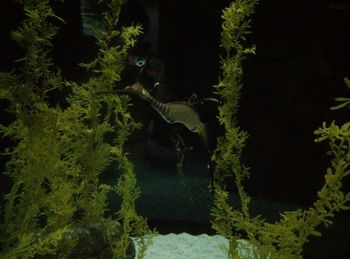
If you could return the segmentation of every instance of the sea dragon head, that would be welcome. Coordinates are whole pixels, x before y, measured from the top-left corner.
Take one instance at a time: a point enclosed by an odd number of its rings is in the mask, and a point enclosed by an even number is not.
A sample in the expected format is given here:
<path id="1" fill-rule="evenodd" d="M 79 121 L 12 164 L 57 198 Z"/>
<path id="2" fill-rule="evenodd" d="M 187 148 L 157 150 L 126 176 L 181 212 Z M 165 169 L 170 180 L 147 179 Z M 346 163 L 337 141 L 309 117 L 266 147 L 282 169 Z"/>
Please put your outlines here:
<path id="1" fill-rule="evenodd" d="M 131 85 L 125 87 L 124 90 L 127 93 L 131 93 L 136 95 L 143 99 L 147 99 L 150 95 L 148 91 L 138 82 L 135 83 Z"/>

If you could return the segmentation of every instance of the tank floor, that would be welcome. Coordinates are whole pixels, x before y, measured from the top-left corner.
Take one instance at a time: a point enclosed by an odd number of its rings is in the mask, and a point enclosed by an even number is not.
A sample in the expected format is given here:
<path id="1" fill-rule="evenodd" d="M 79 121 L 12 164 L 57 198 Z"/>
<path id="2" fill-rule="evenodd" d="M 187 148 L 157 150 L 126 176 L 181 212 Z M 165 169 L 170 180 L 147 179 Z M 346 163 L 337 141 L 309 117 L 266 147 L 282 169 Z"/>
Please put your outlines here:
<path id="1" fill-rule="evenodd" d="M 153 151 L 152 156 L 144 157 L 144 151 L 146 144 L 140 144 L 129 148 L 134 165 L 139 186 L 141 190 L 141 195 L 136 204 L 138 213 L 148 218 L 149 226 L 158 230 L 161 234 L 186 232 L 192 234 L 216 234 L 211 228 L 210 219 L 210 211 L 213 195 L 208 188 L 210 185 L 210 173 L 203 158 L 205 156 L 199 152 L 192 152 L 186 155 L 186 162 L 184 170 L 185 180 L 185 186 L 180 180 L 176 172 L 176 163 L 175 152 L 169 148 L 161 147 L 153 147 Z M 322 234 L 321 238 L 310 237 L 310 241 L 305 247 L 303 258 L 347 258 L 350 253 L 350 248 L 347 241 L 350 234 L 350 218 L 344 213 L 336 216 L 334 224 L 328 228 L 320 227 Z M 250 209 L 251 216 L 260 215 L 269 222 L 273 222 L 279 219 L 279 212 L 287 211 L 302 207 L 298 205 L 256 197 L 252 197 Z M 117 212 L 120 200 L 118 197 L 114 196 L 110 199 L 112 210 Z M 239 200 L 236 193 L 230 192 L 230 199 L 232 206 L 238 208 L 239 204 Z"/>

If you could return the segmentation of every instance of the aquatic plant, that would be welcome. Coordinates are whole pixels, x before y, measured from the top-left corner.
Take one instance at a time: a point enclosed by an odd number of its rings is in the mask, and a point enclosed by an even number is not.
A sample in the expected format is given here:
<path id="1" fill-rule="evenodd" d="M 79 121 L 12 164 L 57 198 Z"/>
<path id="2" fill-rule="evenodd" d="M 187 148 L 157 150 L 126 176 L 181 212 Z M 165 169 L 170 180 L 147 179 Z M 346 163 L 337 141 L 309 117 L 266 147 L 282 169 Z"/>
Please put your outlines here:
<path id="1" fill-rule="evenodd" d="M 116 221 L 121 223 L 122 229 L 121 236 L 107 240 L 115 258 L 125 256 L 130 243 L 130 235 L 142 236 L 149 232 L 145 219 L 136 213 L 135 202 L 140 193 L 133 170 L 133 166 L 123 149 L 124 144 L 131 132 L 140 125 L 135 123 L 128 111 L 129 101 L 127 96 L 117 95 L 100 95 L 96 93 L 107 91 L 112 91 L 115 84 L 119 80 L 128 49 L 133 46 L 142 29 L 138 26 L 130 26 L 117 31 L 116 27 L 123 0 L 102 1 L 107 7 L 103 15 L 105 30 L 97 34 L 97 44 L 99 48 L 97 59 L 83 66 L 94 73 L 86 83 L 67 82 L 62 78 L 59 70 L 54 70 L 50 54 L 53 38 L 58 31 L 53 23 L 62 20 L 54 14 L 48 0 L 21 0 L 25 14 L 25 19 L 19 29 L 12 33 L 12 37 L 24 50 L 25 56 L 17 61 L 20 68 L 14 71 L 0 74 L 0 98 L 8 100 L 8 111 L 16 117 L 10 125 L 1 125 L 1 134 L 15 141 L 14 147 L 8 148 L 5 155 L 10 157 L 6 167 L 6 173 L 12 180 L 12 188 L 6 196 L 6 203 L 4 209 L 4 222 L 1 226 L 1 242 L 4 258 L 29 257 L 44 255 L 68 256 L 79 240 L 67 236 L 79 226 L 84 226 L 92 222 L 112 228 L 115 221 L 105 216 L 107 208 L 107 196 L 110 191 L 116 191 L 123 200 Z M 99 183 L 99 174 L 112 163 L 118 164 L 121 174 L 115 187 Z M 63 109 L 61 104 L 50 99 L 50 93 L 62 90 L 70 92 Z M 149 242 L 142 239 L 141 255 Z M 115 138 L 111 143 L 106 141 L 106 136 Z"/>
<path id="2" fill-rule="evenodd" d="M 333 121 L 328 127 L 325 122 L 315 133 L 317 135 L 316 142 L 328 140 L 332 157 L 331 165 L 326 172 L 324 185 L 318 193 L 318 199 L 309 209 L 284 212 L 280 213 L 280 220 L 271 224 L 259 216 L 253 218 L 249 212 L 250 196 L 244 191 L 243 180 L 249 177 L 249 169 L 239 161 L 247 138 L 247 133 L 239 128 L 236 117 L 243 75 L 242 62 L 246 55 L 254 53 L 255 47 L 244 47 L 246 34 L 249 33 L 250 16 L 253 12 L 258 0 L 236 0 L 223 10 L 223 20 L 221 38 L 221 44 L 227 55 L 221 58 L 222 80 L 214 87 L 224 102 L 219 108 L 219 122 L 225 129 L 225 134 L 218 139 L 217 147 L 212 157 L 213 161 L 216 165 L 215 176 L 215 196 L 214 205 L 211 211 L 212 221 L 212 227 L 220 234 L 228 238 L 230 242 L 229 251 L 230 258 L 240 258 L 239 253 L 240 244 L 238 240 L 244 238 L 248 240 L 251 245 L 252 254 L 248 258 L 301 258 L 304 244 L 309 241 L 309 236 L 321 236 L 318 228 L 321 224 L 328 226 L 332 224 L 332 219 L 337 211 L 349 209 L 350 194 L 342 191 L 342 179 L 349 174 L 350 154 L 350 122 L 338 127 Z M 229 203 L 229 193 L 226 189 L 225 178 L 231 174 L 234 178 L 234 182 L 241 201 L 240 209 L 233 208 Z M 349 106 L 350 98 L 336 98 L 342 103 L 332 109 Z M 345 83 L 350 87 L 349 79 Z"/>

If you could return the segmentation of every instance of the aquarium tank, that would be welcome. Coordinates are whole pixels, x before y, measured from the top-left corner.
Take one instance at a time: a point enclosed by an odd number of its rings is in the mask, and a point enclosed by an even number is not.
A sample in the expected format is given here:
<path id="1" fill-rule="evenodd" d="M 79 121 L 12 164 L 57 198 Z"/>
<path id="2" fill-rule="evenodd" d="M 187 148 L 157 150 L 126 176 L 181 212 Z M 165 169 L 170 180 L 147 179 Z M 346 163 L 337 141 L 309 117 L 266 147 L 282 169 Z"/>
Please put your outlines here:
<path id="1" fill-rule="evenodd" d="M 348 78 L 350 65 L 349 19 L 350 7 L 345 1 L 331 0 L 312 2 L 243 0 L 184 0 L 170 1 L 148 0 L 82 0 L 78 1 L 48 0 L 5 0 L 0 2 L 0 143 L 1 163 L 0 190 L 0 258 L 143 258 L 147 259 L 294 258 L 348 258 L 350 251 L 347 240 L 350 233 L 350 181 L 350 125 L 347 114 L 350 103 L 350 82 Z"/>

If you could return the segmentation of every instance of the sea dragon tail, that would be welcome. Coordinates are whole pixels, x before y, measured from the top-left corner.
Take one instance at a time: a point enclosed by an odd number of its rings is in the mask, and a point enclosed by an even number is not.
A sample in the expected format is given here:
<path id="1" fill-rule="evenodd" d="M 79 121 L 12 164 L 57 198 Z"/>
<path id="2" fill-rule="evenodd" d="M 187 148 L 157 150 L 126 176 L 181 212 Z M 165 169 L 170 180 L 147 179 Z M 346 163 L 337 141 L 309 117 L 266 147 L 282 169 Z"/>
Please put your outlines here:
<path id="1" fill-rule="evenodd" d="M 208 167 L 210 171 L 211 183 L 211 188 L 213 192 L 214 190 L 214 170 L 212 160 L 211 158 L 212 154 L 211 149 L 209 148 L 207 131 L 206 128 L 206 127 L 203 123 L 202 127 L 200 127 L 198 131 L 198 135 L 200 139 L 200 141 L 206 150 L 207 154 L 207 167 Z"/>

